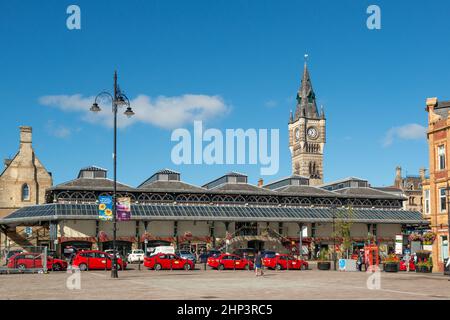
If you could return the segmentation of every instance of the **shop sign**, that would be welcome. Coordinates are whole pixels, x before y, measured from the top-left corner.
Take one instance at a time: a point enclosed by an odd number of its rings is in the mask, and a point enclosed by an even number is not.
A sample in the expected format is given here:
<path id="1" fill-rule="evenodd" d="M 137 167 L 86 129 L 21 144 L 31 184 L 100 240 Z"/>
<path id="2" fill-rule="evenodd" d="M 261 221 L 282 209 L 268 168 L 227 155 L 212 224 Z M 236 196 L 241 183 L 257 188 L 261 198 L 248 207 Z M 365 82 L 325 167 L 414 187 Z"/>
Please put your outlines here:
<path id="1" fill-rule="evenodd" d="M 395 238 L 395 253 L 400 255 L 403 254 L 403 235 L 396 235 Z"/>

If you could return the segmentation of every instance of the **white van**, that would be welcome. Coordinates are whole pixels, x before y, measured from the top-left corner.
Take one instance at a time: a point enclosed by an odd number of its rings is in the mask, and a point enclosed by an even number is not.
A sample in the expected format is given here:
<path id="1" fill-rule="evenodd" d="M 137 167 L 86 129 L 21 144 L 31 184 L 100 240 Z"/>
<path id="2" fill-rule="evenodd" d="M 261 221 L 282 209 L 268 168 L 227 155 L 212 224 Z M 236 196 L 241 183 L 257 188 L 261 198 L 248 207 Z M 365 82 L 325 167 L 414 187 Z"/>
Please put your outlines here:
<path id="1" fill-rule="evenodd" d="M 147 248 L 147 256 L 151 256 L 160 253 L 167 253 L 174 254 L 175 252 L 175 248 L 172 246 L 156 246 L 158 247 L 153 247 Z"/>

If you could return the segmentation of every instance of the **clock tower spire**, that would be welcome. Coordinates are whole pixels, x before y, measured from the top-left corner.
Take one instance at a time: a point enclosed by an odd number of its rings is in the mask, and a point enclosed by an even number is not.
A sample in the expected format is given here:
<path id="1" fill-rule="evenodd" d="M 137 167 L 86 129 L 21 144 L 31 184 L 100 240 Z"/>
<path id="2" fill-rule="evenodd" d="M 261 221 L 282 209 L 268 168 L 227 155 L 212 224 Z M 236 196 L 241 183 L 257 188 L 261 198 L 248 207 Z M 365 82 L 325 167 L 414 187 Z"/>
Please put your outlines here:
<path id="1" fill-rule="evenodd" d="M 292 164 L 292 173 L 310 178 L 310 185 L 318 185 L 323 183 L 323 154 L 324 146 L 326 141 L 325 136 L 325 117 L 323 111 L 319 112 L 316 101 L 316 97 L 313 88 L 306 60 L 305 63 L 300 87 L 297 93 L 297 103 L 293 119 L 289 121 L 289 147 L 291 152 Z"/>

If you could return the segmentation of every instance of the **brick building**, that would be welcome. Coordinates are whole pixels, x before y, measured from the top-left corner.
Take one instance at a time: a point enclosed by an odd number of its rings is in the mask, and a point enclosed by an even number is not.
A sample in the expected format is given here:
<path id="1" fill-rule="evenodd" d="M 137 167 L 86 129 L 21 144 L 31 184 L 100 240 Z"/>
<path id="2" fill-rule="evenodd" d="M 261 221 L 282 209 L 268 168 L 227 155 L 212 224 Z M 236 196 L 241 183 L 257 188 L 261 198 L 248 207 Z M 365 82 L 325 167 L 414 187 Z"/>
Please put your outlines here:
<path id="1" fill-rule="evenodd" d="M 423 186 L 424 212 L 425 216 L 429 215 L 430 223 L 432 231 L 436 233 L 437 237 L 433 245 L 433 262 L 437 270 L 442 271 L 444 259 L 448 258 L 449 252 L 448 240 L 449 236 L 449 183 L 450 179 L 449 174 L 449 158 L 450 136 L 450 120 L 449 116 L 450 106 L 450 101 L 444 101 L 440 102 L 437 98 L 429 98 L 426 102 L 426 110 L 428 113 L 428 125 L 427 136 L 429 148 L 429 178 L 424 180 L 422 184 Z"/>

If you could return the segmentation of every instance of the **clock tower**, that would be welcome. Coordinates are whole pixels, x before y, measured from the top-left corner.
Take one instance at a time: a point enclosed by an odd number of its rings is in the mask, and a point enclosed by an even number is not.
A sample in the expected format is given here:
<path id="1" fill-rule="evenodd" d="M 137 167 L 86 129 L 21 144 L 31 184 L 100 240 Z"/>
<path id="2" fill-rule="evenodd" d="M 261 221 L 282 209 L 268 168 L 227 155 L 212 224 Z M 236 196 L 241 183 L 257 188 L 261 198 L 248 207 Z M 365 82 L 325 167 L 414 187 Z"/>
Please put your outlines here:
<path id="1" fill-rule="evenodd" d="M 323 183 L 323 153 L 326 140 L 326 122 L 323 108 L 319 111 L 316 104 L 316 98 L 313 89 L 306 61 L 300 88 L 297 94 L 297 103 L 294 116 L 291 111 L 289 122 L 289 147 L 291 152 L 292 164 L 292 173 L 310 178 L 310 185 L 318 185 Z"/>

